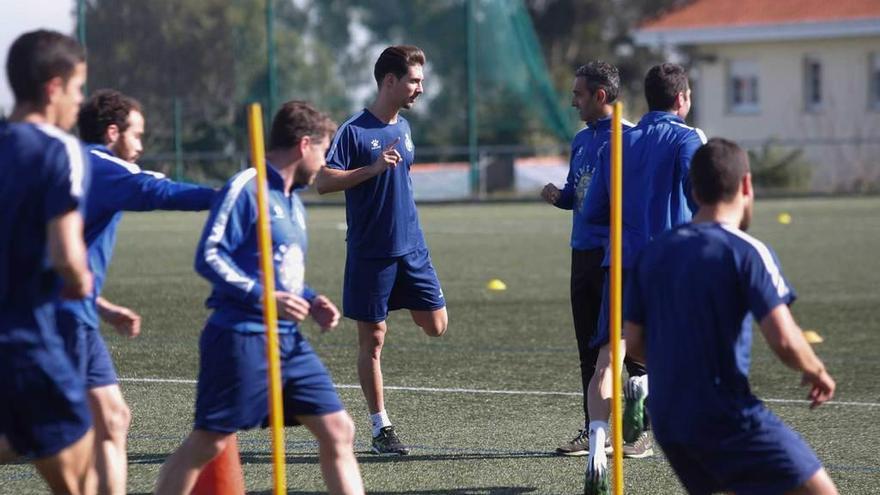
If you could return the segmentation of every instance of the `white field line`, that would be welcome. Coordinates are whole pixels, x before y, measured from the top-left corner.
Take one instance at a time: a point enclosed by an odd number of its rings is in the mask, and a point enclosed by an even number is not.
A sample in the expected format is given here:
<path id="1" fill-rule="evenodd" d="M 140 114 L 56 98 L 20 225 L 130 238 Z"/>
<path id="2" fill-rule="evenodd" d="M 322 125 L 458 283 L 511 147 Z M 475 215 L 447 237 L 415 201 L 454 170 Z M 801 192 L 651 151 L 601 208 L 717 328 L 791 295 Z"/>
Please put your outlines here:
<path id="1" fill-rule="evenodd" d="M 391 390 L 415 392 L 446 393 L 473 394 L 512 395 L 563 396 L 582 396 L 580 392 L 541 391 L 480 389 L 458 388 L 409 387 L 403 386 L 385 386 L 384 390 Z M 120 382 L 144 383 L 196 384 L 196 380 L 190 379 L 137 378 L 120 378 Z M 827 405 L 862 407 L 880 407 L 880 403 L 868 402 L 836 401 L 829 401 Z M 764 398 L 763 401 L 769 403 L 792 404 L 809 404 L 810 400 Z M 360 389 L 360 385 L 344 384 L 337 384 L 336 387 L 342 389 Z"/>

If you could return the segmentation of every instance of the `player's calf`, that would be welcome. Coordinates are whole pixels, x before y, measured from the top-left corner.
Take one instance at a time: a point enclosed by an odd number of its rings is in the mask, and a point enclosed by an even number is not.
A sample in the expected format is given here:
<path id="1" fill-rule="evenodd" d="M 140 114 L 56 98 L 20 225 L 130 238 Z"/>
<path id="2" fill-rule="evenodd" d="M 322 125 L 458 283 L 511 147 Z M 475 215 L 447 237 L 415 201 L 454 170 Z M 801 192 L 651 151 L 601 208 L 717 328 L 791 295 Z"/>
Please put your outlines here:
<path id="1" fill-rule="evenodd" d="M 95 467 L 98 478 L 98 485 L 100 493 L 117 494 L 126 493 L 127 473 L 127 455 L 126 450 L 127 436 L 131 421 L 131 412 L 124 400 L 118 385 L 114 384 L 107 386 L 89 389 L 89 401 L 95 423 L 96 456 Z"/>

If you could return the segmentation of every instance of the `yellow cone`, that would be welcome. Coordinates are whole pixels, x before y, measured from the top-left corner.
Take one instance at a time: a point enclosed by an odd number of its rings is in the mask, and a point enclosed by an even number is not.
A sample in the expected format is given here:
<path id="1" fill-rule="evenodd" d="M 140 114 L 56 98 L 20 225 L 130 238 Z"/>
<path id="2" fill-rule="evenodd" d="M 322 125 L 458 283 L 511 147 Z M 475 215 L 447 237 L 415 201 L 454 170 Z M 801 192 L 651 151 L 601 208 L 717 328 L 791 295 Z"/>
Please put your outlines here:
<path id="1" fill-rule="evenodd" d="M 823 342 L 824 340 L 816 331 L 812 330 L 804 330 L 803 334 L 808 343 L 813 344 L 818 344 Z"/>
<path id="2" fill-rule="evenodd" d="M 507 287 L 505 283 L 499 279 L 491 279 L 487 284 L 487 289 L 494 291 L 503 291 L 507 289 Z"/>
<path id="3" fill-rule="evenodd" d="M 790 214 L 785 212 L 783 212 L 778 215 L 777 219 L 780 224 L 787 225 L 791 223 L 792 222 L 792 218 Z"/>

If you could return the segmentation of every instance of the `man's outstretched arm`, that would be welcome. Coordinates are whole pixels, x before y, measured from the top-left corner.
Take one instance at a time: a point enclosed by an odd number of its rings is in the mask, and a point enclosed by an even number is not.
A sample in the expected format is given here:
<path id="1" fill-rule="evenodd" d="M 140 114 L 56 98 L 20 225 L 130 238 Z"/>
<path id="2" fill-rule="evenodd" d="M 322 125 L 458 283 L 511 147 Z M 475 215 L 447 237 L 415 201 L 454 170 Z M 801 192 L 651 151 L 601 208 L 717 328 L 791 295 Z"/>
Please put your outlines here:
<path id="1" fill-rule="evenodd" d="M 780 304 L 766 315 L 760 322 L 760 328 L 770 347 L 783 363 L 791 368 L 801 372 L 804 384 L 810 384 L 811 388 L 808 397 L 812 402 L 811 409 L 831 399 L 835 389 L 835 382 L 830 376 L 821 360 L 817 357 L 809 343 L 805 339 L 802 331 L 795 321 L 787 305 Z"/>

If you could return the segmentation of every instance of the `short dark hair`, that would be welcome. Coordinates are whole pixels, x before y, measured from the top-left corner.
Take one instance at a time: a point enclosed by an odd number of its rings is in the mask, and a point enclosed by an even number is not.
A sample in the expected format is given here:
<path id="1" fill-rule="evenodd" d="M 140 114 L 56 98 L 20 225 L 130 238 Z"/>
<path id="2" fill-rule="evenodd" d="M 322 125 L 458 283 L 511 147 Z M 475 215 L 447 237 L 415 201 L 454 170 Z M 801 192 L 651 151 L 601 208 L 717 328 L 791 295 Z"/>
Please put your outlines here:
<path id="1" fill-rule="evenodd" d="M 736 194 L 743 178 L 749 171 L 748 156 L 744 150 L 734 142 L 723 138 L 716 137 L 711 139 L 697 150 L 692 160 L 689 173 L 694 196 L 700 203 L 710 205 L 731 200 Z"/>
<path id="2" fill-rule="evenodd" d="M 650 111 L 667 111 L 673 108 L 678 94 L 688 91 L 689 86 L 687 72 L 681 65 L 670 63 L 665 63 L 652 67 L 648 72 L 645 79 L 644 87 L 646 100 Z"/>
<path id="3" fill-rule="evenodd" d="M 317 110 L 306 102 L 293 100 L 283 104 L 274 117 L 270 134 L 269 149 L 287 149 L 296 146 L 305 135 L 319 140 L 332 135 L 336 129 L 336 125 L 329 116 Z"/>
<path id="4" fill-rule="evenodd" d="M 55 31 L 39 30 L 23 34 L 17 38 L 9 49 L 6 66 L 8 80 L 17 102 L 44 103 L 43 84 L 56 77 L 61 77 L 65 83 L 71 78 L 77 64 L 85 61 L 85 53 L 77 41 L 70 37 Z"/>
<path id="5" fill-rule="evenodd" d="M 122 133 L 128 128 L 128 117 L 132 111 L 142 112 L 142 106 L 137 100 L 112 89 L 102 89 L 93 93 L 80 109 L 77 122 L 80 138 L 87 143 L 103 143 L 105 133 L 108 127 L 115 124 Z"/>
<path id="6" fill-rule="evenodd" d="M 619 93 L 620 78 L 618 69 L 612 65 L 602 61 L 592 61 L 579 67 L 575 72 L 575 76 L 584 78 L 586 82 L 587 87 L 591 93 L 595 94 L 598 89 L 603 89 L 606 94 L 606 103 L 612 103 L 616 100 Z"/>
<path id="7" fill-rule="evenodd" d="M 410 45 L 396 45 L 385 48 L 377 60 L 374 67 L 374 77 L 379 86 L 387 74 L 394 74 L 397 78 L 401 78 L 407 74 L 410 66 L 419 65 L 425 65 L 426 61 L 425 54 L 420 48 Z"/>

